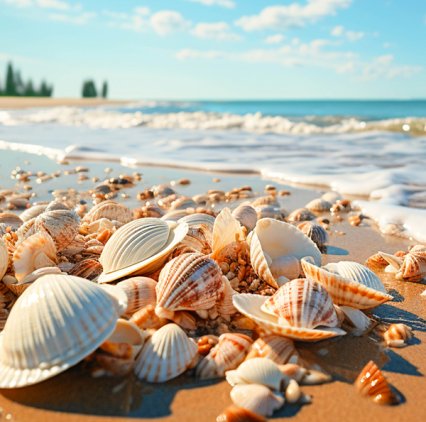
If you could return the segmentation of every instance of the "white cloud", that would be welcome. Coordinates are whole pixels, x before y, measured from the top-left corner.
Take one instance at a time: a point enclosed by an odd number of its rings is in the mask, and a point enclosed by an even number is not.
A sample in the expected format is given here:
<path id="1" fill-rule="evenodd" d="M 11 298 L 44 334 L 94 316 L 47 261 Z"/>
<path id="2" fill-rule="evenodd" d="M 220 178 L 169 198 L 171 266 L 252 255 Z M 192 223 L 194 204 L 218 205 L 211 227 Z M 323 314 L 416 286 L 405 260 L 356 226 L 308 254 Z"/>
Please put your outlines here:
<path id="1" fill-rule="evenodd" d="M 281 34 L 274 34 L 276 35 L 272 35 L 265 38 L 265 40 L 264 40 L 266 44 L 278 44 L 284 41 L 285 37 Z"/>
<path id="2" fill-rule="evenodd" d="M 357 41 L 363 38 L 365 34 L 363 32 L 357 31 L 346 30 L 343 26 L 340 25 L 335 27 L 331 30 L 331 35 L 335 37 L 343 37 L 347 39 L 352 42 Z"/>
<path id="3" fill-rule="evenodd" d="M 283 5 L 271 6 L 264 8 L 258 15 L 244 16 L 237 20 L 235 23 L 246 31 L 250 31 L 270 29 L 280 30 L 285 28 L 294 27 L 302 27 L 309 23 L 314 22 L 325 16 L 336 14 L 338 9 L 347 7 L 351 4 L 351 0 L 308 0 L 304 6 L 299 3 L 292 3 L 288 5 Z"/>
<path id="4" fill-rule="evenodd" d="M 68 10 L 72 8 L 72 7 L 68 2 L 60 0 L 5 0 L 6 3 L 20 8 L 25 7 L 36 7 L 49 9 L 62 10 Z"/>
<path id="5" fill-rule="evenodd" d="M 422 67 L 421 66 L 403 65 L 399 65 L 394 63 L 394 57 L 391 53 L 386 55 L 378 56 L 368 63 L 364 64 L 362 67 L 361 73 L 364 80 L 369 80 L 381 78 L 393 79 L 399 77 L 403 77 L 407 78 L 421 71 Z"/>
<path id="6" fill-rule="evenodd" d="M 53 21 L 67 23 L 77 25 L 84 25 L 90 22 L 96 15 L 96 13 L 88 12 L 82 12 L 84 13 L 76 14 L 54 13 L 48 15 L 48 18 Z"/>
<path id="7" fill-rule="evenodd" d="M 152 28 L 160 35 L 167 35 L 175 32 L 184 30 L 190 28 L 190 22 L 184 19 L 182 15 L 178 12 L 170 10 L 164 10 L 156 13 L 151 16 L 150 21 Z"/>
<path id="8" fill-rule="evenodd" d="M 228 57 L 228 53 L 219 51 L 209 50 L 205 51 L 189 49 L 185 49 L 178 51 L 175 56 L 178 60 L 195 59 L 215 59 Z"/>
<path id="9" fill-rule="evenodd" d="M 237 41 L 241 39 L 239 35 L 232 32 L 229 26 L 226 22 L 216 22 L 212 23 L 199 23 L 191 30 L 192 34 L 198 38 L 204 39 L 208 39 L 222 41 Z"/>
<path id="10" fill-rule="evenodd" d="M 202 4 L 206 6 L 220 6 L 222 7 L 231 9 L 235 7 L 235 2 L 232 0 L 189 0 L 193 2 Z"/>
<path id="11" fill-rule="evenodd" d="M 135 13 L 139 15 L 146 16 L 150 14 L 151 13 L 149 8 L 147 7 L 136 7 L 134 10 Z"/>

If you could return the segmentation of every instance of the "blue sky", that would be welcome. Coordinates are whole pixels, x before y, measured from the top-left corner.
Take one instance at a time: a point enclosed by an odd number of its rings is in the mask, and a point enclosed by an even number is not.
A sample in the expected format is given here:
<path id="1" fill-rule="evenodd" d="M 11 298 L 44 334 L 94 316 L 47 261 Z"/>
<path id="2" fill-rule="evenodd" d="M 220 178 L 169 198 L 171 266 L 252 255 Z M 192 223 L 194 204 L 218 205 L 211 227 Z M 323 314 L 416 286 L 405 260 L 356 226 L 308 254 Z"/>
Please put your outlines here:
<path id="1" fill-rule="evenodd" d="M 0 0 L 0 76 L 3 80 L 5 65 L 9 59 L 20 68 L 24 76 L 39 80 L 44 77 L 54 84 L 56 96 L 79 97 L 82 80 L 91 76 L 100 84 L 105 78 L 109 82 L 111 98 L 172 99 L 263 99 L 316 98 L 426 98 L 426 57 L 424 50 L 426 39 L 426 0 L 293 0 L 287 1 L 261 0 L 98 0 Z"/>

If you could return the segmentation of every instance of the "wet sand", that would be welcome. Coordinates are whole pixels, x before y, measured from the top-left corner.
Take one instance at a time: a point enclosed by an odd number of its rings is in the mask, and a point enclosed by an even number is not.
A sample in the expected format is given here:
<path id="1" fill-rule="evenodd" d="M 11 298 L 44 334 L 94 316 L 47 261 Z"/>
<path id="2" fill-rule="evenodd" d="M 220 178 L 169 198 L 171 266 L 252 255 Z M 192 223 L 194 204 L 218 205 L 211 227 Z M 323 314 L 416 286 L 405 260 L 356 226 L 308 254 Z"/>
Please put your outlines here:
<path id="1" fill-rule="evenodd" d="M 72 106 L 75 107 L 84 107 L 106 105 L 117 105 L 130 103 L 129 101 L 123 100 L 112 100 L 100 98 L 55 98 L 33 97 L 0 97 L 0 109 L 20 109 L 38 107 Z"/>
<path id="2" fill-rule="evenodd" d="M 426 362 L 426 313 L 425 308 L 426 296 L 419 296 L 426 288 L 425 284 L 395 281 L 391 274 L 381 274 L 382 279 L 395 300 L 377 308 L 372 312 L 387 322 L 403 322 L 413 328 L 415 337 L 405 349 L 385 349 L 367 336 L 361 338 L 348 336 L 314 344 L 297 344 L 301 354 L 313 358 L 334 376 L 335 380 L 327 385 L 303 387 L 305 393 L 312 395 L 312 404 L 303 406 L 285 405 L 271 420 L 320 421 L 356 421 L 360 420 L 379 421 L 421 421 L 426 419 L 426 405 L 424 401 Z M 0 390 L 0 420 L 10 414 L 14 421 L 49 421 L 58 422 L 99 420 L 112 422 L 135 418 L 142 420 L 189 421 L 214 421 L 217 415 L 231 402 L 229 397 L 230 387 L 225 381 L 199 382 L 188 374 L 168 383 L 156 385 L 140 383 L 132 378 L 91 378 L 80 365 L 52 379 L 31 387 L 13 390 Z M 328 251 L 323 257 L 323 264 L 343 260 L 352 260 L 363 263 L 366 258 L 379 250 L 390 252 L 406 248 L 415 242 L 388 236 L 383 236 L 375 230 L 370 221 L 364 220 L 360 227 L 352 227 L 346 222 L 333 221 Z M 360 370 L 371 359 L 384 368 L 384 373 L 390 382 L 403 396 L 403 403 L 393 407 L 383 407 L 359 396 L 351 384 Z M 268 181 L 248 177 L 220 175 L 222 182 L 215 184 L 210 181 L 214 175 L 204 175 L 182 171 L 171 171 L 165 173 L 163 169 L 142 169 L 144 181 L 149 185 L 158 183 L 157 177 L 169 179 L 187 177 L 194 181 L 192 186 L 176 188 L 180 193 L 201 192 L 199 187 L 225 189 L 231 186 L 252 185 L 258 192 Z M 314 192 L 277 185 L 278 189 L 289 189 L 293 194 L 283 199 L 283 205 L 290 210 L 303 205 L 318 194 Z M 52 182 L 63 187 L 75 185 L 75 176 L 61 176 Z M 11 182 L 5 179 L 5 160 L 0 167 L 0 186 Z M 89 165 L 92 174 L 101 171 L 105 164 Z M 32 159 L 34 165 L 39 167 L 41 158 Z M 127 200 L 128 206 L 135 206 L 134 200 Z M 117 167 L 112 170 L 118 172 L 124 169 Z M 47 188 L 41 184 L 40 191 Z"/>

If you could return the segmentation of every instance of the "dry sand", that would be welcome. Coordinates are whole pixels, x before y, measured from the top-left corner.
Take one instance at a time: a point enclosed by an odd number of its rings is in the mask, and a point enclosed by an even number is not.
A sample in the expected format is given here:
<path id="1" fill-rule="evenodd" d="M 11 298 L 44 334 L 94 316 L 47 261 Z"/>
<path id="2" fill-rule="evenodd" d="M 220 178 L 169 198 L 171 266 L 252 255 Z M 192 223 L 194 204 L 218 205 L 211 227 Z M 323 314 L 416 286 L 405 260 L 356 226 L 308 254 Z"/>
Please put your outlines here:
<path id="1" fill-rule="evenodd" d="M 382 274 L 382 279 L 396 300 L 375 309 L 374 313 L 388 322 L 394 321 L 403 322 L 414 328 L 415 339 L 405 349 L 385 349 L 367 337 L 345 337 L 309 345 L 299 344 L 301 354 L 316 358 L 335 378 L 334 382 L 320 386 L 303 387 L 304 392 L 313 396 L 312 404 L 303 406 L 287 405 L 273 416 L 272 420 L 318 421 L 426 421 L 425 387 L 426 357 L 424 343 L 426 339 L 425 307 L 426 297 L 419 294 L 425 290 L 426 285 L 395 281 L 393 276 Z M 14 421 L 84 422 L 94 420 L 115 422 L 136 417 L 143 420 L 186 421 L 213 421 L 220 412 L 231 403 L 229 396 L 230 386 L 223 380 L 212 382 L 199 382 L 188 376 L 160 385 L 143 384 L 133 379 L 109 378 L 92 379 L 85 373 L 81 365 L 36 386 L 13 390 L 2 390 L 0 397 L 0 420 L 10 413 Z M 369 256 L 379 250 L 390 252 L 405 248 L 414 242 L 391 237 L 383 237 L 367 221 L 358 227 L 352 227 L 346 222 L 333 224 L 334 232 L 331 236 L 329 254 L 323 256 L 323 263 L 344 260 L 354 260 L 362 263 Z M 403 396 L 403 403 L 393 407 L 379 406 L 359 396 L 351 384 L 360 370 L 371 358 L 384 368 L 385 376 Z M 304 205 L 307 193 L 295 190 L 291 199 L 293 204 Z"/>
<path id="2" fill-rule="evenodd" d="M 106 105 L 116 105 L 129 103 L 129 101 L 121 100 L 112 100 L 100 98 L 52 98 L 30 97 L 0 97 L 0 109 L 18 109 L 38 107 L 70 106 L 80 107 Z"/>

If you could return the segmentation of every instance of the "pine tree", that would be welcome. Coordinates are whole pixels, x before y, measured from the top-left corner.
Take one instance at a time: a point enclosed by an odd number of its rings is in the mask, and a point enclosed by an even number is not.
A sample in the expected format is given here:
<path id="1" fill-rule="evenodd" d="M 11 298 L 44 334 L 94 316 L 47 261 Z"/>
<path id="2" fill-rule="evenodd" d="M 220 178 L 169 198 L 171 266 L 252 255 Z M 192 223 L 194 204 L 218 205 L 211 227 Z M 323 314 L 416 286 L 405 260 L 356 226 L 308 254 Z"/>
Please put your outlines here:
<path id="1" fill-rule="evenodd" d="M 106 81 L 104 81 L 102 87 L 102 96 L 103 98 L 107 98 L 108 96 L 108 82 Z"/>
<path id="2" fill-rule="evenodd" d="M 34 88 L 32 80 L 29 80 L 25 85 L 24 91 L 23 95 L 31 97 L 36 96 L 37 94 Z"/>
<path id="3" fill-rule="evenodd" d="M 7 66 L 6 75 L 5 90 L 5 94 L 9 96 L 13 96 L 17 94 L 16 92 L 15 81 L 14 73 L 12 64 L 10 61 Z"/>
<path id="4" fill-rule="evenodd" d="M 95 84 L 93 80 L 87 80 L 83 82 L 82 91 L 82 97 L 85 98 L 92 98 L 97 97 L 97 92 Z"/>

